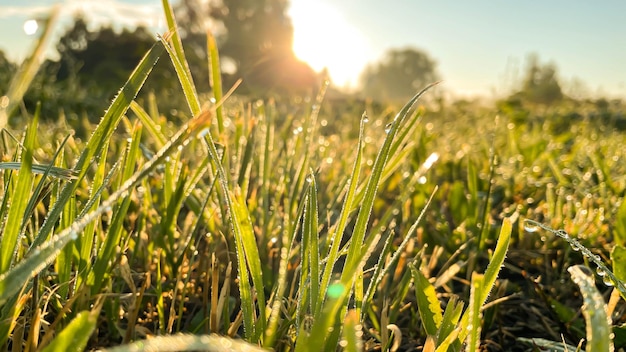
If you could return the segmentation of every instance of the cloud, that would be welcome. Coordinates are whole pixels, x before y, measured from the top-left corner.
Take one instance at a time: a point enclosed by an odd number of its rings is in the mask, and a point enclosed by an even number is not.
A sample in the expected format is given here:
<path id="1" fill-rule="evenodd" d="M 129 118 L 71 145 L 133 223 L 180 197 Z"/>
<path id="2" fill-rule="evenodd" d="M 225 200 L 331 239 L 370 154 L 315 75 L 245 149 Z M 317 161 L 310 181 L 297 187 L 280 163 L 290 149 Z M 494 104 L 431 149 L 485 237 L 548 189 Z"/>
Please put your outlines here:
<path id="1" fill-rule="evenodd" d="M 134 27 L 141 25 L 154 29 L 164 31 L 164 18 L 160 3 L 156 2 L 152 4 L 137 4 L 119 1 L 120 0 L 68 0 L 57 5 L 60 7 L 60 14 L 62 18 L 69 18 L 81 13 L 90 25 L 96 27 L 113 24 L 116 26 L 127 27 Z M 48 5 L 24 6 L 0 6 L 0 19 L 20 17 L 25 18 L 36 18 L 45 16 L 49 14 L 55 4 Z"/>

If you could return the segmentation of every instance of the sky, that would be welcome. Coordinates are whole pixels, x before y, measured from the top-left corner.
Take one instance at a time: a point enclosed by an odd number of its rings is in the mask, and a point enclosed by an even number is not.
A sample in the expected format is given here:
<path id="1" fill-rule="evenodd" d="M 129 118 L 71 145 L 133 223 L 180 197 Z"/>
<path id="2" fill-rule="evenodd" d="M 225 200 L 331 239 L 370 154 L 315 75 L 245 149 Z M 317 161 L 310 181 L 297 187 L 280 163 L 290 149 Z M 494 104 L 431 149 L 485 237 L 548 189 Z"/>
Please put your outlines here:
<path id="1" fill-rule="evenodd" d="M 382 58 L 388 49 L 413 47 L 426 52 L 435 61 L 445 89 L 459 97 L 499 97 L 510 93 L 520 81 L 529 55 L 535 53 L 543 63 L 553 62 L 567 94 L 626 98 L 626 0 L 605 0 L 600 2 L 553 0 L 544 1 L 484 0 L 461 1 L 445 0 L 431 1 L 409 0 L 292 0 L 289 11 L 294 27 L 294 50 L 297 56 L 318 71 L 327 66 L 333 83 L 348 90 L 357 87 L 360 74 L 365 66 Z M 116 25 L 145 24 L 157 34 L 165 31 L 160 0 L 28 0 L 18 1 L 0 0 L 0 49 L 8 53 L 11 59 L 20 60 L 26 56 L 34 36 L 27 36 L 24 31 L 25 22 L 46 13 L 53 3 L 60 3 L 64 14 L 81 7 L 95 23 L 103 23 L 115 18 Z M 64 19 L 57 26 L 67 28 L 68 22 Z"/>

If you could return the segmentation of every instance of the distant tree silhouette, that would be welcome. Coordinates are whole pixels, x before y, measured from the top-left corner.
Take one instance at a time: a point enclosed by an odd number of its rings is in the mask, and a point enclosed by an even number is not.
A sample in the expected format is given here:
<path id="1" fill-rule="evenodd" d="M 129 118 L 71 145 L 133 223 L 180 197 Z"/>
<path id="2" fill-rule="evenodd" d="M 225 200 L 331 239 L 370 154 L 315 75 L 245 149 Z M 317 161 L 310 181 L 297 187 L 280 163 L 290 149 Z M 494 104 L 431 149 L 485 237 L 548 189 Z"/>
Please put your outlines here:
<path id="1" fill-rule="evenodd" d="M 193 40 L 187 40 L 190 46 L 195 42 L 197 48 L 206 49 L 206 40 L 204 31 L 207 26 L 207 15 L 213 21 L 213 27 L 222 28 L 216 34 L 222 63 L 231 63 L 232 72 L 225 72 L 226 85 L 230 85 L 240 78 L 244 80 L 238 92 L 265 92 L 269 90 L 283 93 L 288 92 L 304 92 L 312 90 L 318 83 L 316 74 L 308 65 L 298 60 L 293 53 L 293 29 L 290 18 L 286 14 L 289 1 L 281 0 L 223 0 L 219 2 L 209 2 L 208 8 L 204 8 L 198 0 L 183 0 L 178 7 L 179 23 L 185 23 L 186 39 L 197 38 Z M 200 12 L 207 10 L 206 15 Z"/>
<path id="2" fill-rule="evenodd" d="M 562 89 L 557 77 L 557 67 L 552 63 L 542 64 L 537 55 L 534 54 L 529 56 L 528 63 L 526 71 L 519 94 L 522 98 L 530 102 L 540 104 L 551 104 L 560 101 L 563 97 Z"/>
<path id="3" fill-rule="evenodd" d="M 120 32 L 116 32 L 110 27 L 104 27 L 92 32 L 87 29 L 87 25 L 83 18 L 78 18 L 71 29 L 60 39 L 56 49 L 60 53 L 59 68 L 57 79 L 62 80 L 68 79 L 75 74 L 81 86 L 93 86 L 97 81 L 97 86 L 104 91 L 111 91 L 116 92 L 124 83 L 134 68 L 143 56 L 155 42 L 154 37 L 143 27 L 139 27 L 133 30 L 125 29 Z"/>
<path id="4" fill-rule="evenodd" d="M 16 68 L 15 64 L 10 61 L 6 56 L 4 52 L 0 50 L 0 96 L 4 95 L 7 91 L 12 77 L 15 73 Z"/>
<path id="5" fill-rule="evenodd" d="M 438 75 L 435 70 L 436 64 L 425 52 L 414 48 L 405 48 L 403 49 L 393 49 L 387 52 L 381 61 L 367 66 L 361 76 L 362 93 L 367 97 L 381 101 L 392 100 L 405 100 L 411 97 L 418 90 L 424 87 L 428 84 L 438 80 Z"/>

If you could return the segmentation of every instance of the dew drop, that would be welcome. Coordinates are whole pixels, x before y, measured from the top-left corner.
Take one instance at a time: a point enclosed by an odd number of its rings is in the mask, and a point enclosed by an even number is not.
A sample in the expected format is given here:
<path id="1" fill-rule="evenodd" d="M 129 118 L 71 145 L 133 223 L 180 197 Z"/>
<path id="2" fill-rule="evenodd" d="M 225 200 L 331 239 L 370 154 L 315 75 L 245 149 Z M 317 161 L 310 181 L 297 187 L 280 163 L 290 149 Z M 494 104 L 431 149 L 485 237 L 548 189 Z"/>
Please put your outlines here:
<path id="1" fill-rule="evenodd" d="M 393 121 L 392 123 L 387 123 L 389 124 L 385 125 L 385 130 L 384 128 L 385 133 L 389 133 L 390 132 L 393 125 Z"/>
<path id="2" fill-rule="evenodd" d="M 369 121 L 369 116 L 368 116 L 366 111 L 364 111 L 361 118 L 363 123 L 368 123 Z"/>
<path id="3" fill-rule="evenodd" d="M 606 272 L 600 268 L 598 267 L 596 270 L 597 275 L 601 277 L 604 277 L 606 274 Z"/>
<path id="4" fill-rule="evenodd" d="M 612 281 L 611 280 L 608 276 L 603 276 L 602 279 L 602 283 L 603 281 L 604 285 L 612 287 L 613 286 L 614 286 Z"/>
<path id="5" fill-rule="evenodd" d="M 526 220 L 525 222 L 524 220 L 524 229 L 526 232 L 533 233 L 538 231 L 539 230 L 539 226 L 538 226 L 534 223 L 530 221 Z"/>
<path id="6" fill-rule="evenodd" d="M 307 183 L 309 183 L 313 182 L 313 178 L 314 179 L 312 174 L 308 174 L 310 175 L 307 175 L 306 180 Z"/>
<path id="7" fill-rule="evenodd" d="M 197 137 L 198 138 L 200 139 L 205 137 L 210 131 L 210 129 L 208 128 L 204 128 L 198 132 Z M 159 127 L 161 126 L 156 126 Z"/>

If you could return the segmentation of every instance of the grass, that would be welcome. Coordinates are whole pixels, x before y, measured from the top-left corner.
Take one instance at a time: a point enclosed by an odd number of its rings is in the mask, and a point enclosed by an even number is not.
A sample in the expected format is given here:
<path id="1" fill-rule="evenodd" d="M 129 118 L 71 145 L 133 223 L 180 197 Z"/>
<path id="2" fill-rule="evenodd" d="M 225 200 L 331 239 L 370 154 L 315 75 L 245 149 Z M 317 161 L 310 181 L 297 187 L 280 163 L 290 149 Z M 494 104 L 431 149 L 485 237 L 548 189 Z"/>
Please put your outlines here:
<path id="1" fill-rule="evenodd" d="M 348 115 L 332 120 L 339 103 L 326 100 L 326 84 L 312 101 L 247 100 L 222 90 L 217 45 L 208 34 L 210 78 L 215 91 L 207 95 L 196 91 L 177 32 L 161 37 L 141 61 L 86 140 L 75 138 L 64 122 L 42 122 L 39 110 L 22 114 L 27 123 L 19 139 L 3 133 L 0 263 L 0 348 L 4 350 L 194 350 L 253 349 L 297 350 L 408 350 L 420 347 L 423 351 L 577 349 L 604 351 L 626 347 L 626 332 L 623 328 L 626 220 L 623 134 L 586 118 L 562 126 L 557 111 L 550 117 L 532 115 L 522 122 L 511 112 L 498 117 L 478 109 L 429 113 L 418 103 L 431 87 L 424 88 L 395 113 L 364 104 L 362 117 Z M 179 126 L 164 118 L 156 98 L 143 101 L 135 99 L 157 60 L 169 60 L 180 82 L 187 122 Z M 36 68 L 38 48 L 15 78 L 0 116 L 11 116 Z M 169 3 L 162 1 L 169 28 L 178 28 Z"/>

